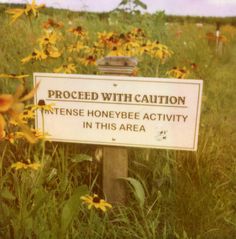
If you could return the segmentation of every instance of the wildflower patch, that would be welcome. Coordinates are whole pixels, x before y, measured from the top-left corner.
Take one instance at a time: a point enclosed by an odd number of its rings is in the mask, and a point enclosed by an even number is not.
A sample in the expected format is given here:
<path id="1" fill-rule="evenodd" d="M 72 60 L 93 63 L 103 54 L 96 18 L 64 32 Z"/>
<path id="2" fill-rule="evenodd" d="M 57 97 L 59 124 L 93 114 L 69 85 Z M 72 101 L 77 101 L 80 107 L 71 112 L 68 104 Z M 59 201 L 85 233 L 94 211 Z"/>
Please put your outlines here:
<path id="1" fill-rule="evenodd" d="M 197 150 L 197 144 L 202 88 L 202 80 L 167 79 L 135 77 L 107 76 L 79 75 L 49 74 L 45 73 L 34 73 L 34 84 L 40 83 L 39 88 L 35 97 L 35 103 L 37 104 L 43 100 L 46 105 L 54 104 L 53 110 L 44 110 L 43 114 L 36 114 L 36 128 L 41 130 L 44 129 L 50 136 L 50 140 L 68 142 L 109 145 L 127 146 L 151 148 L 161 148 L 187 150 Z"/>

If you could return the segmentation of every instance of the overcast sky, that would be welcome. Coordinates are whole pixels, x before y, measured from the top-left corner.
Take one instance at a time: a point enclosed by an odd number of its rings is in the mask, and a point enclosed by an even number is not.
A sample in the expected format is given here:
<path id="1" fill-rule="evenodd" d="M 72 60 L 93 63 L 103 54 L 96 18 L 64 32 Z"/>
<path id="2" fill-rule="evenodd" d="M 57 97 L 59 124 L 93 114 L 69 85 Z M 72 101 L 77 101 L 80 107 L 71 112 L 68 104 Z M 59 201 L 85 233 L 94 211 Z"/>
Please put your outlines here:
<path id="1" fill-rule="evenodd" d="M 148 12 L 152 12 L 164 10 L 167 14 L 186 15 L 212 16 L 236 16 L 236 0 L 141 0 L 148 5 Z M 36 3 L 44 3 L 48 6 L 52 6 L 58 8 L 68 8 L 72 10 L 77 10 L 100 11 L 108 11 L 112 10 L 117 7 L 121 0 L 36 0 Z M 15 3 L 24 3 L 29 2 L 26 0 L 0 0 L 0 2 Z"/>

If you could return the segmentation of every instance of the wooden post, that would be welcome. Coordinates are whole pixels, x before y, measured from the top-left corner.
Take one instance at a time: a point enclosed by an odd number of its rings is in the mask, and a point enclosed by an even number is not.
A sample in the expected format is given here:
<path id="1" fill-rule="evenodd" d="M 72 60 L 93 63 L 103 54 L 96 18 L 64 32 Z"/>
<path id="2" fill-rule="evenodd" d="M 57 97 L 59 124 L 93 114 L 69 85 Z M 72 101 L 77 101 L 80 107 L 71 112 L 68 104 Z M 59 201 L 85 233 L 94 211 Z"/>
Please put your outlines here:
<path id="1" fill-rule="evenodd" d="M 103 191 L 107 200 L 114 204 L 124 203 L 126 200 L 126 194 L 125 185 L 123 180 L 119 180 L 119 178 L 128 176 L 128 154 L 127 149 L 122 147 L 104 146 L 103 149 Z M 137 60 L 132 57 L 114 56 L 116 57 L 106 57 L 101 59 L 97 62 L 99 70 L 104 74 L 111 75 L 132 75 L 137 64 Z"/>

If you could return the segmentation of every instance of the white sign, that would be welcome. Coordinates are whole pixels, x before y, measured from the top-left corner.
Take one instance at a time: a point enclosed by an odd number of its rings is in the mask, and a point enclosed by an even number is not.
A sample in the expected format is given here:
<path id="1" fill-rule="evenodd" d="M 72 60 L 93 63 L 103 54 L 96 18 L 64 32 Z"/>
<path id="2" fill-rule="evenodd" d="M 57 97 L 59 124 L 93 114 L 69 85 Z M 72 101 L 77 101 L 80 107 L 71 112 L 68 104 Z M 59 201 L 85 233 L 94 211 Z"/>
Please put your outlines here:
<path id="1" fill-rule="evenodd" d="M 79 143 L 94 144 L 156 148 L 187 150 L 197 150 L 198 134 L 202 88 L 202 80 L 196 80 L 166 79 L 154 78 L 89 75 L 77 75 L 34 73 L 34 84 L 41 82 L 35 97 L 35 103 L 44 100 L 46 104 L 55 104 L 53 112 L 47 111 L 44 112 L 44 119 L 42 122 L 42 116 L 39 112 L 36 117 L 36 128 L 42 130 L 42 124 L 43 122 L 45 132 L 49 134 L 52 141 L 74 142 Z"/>

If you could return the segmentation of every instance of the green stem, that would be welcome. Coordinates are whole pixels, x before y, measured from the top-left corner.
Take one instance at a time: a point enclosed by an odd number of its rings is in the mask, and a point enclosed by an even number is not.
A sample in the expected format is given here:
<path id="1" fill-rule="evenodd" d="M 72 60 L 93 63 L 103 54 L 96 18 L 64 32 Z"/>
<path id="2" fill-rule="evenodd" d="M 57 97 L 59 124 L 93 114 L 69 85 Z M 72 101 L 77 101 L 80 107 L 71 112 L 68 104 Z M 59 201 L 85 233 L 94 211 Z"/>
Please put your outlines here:
<path id="1" fill-rule="evenodd" d="M 160 64 L 160 60 L 159 60 L 156 68 L 155 77 L 159 77 L 159 70 Z"/>
<path id="2" fill-rule="evenodd" d="M 42 128 L 43 138 L 44 138 L 45 134 L 45 126 L 44 115 L 44 111 L 42 108 L 41 112 L 42 120 Z M 45 154 L 45 140 L 43 139 L 42 142 L 42 153 L 41 162 L 43 165 Z"/>
<path id="3" fill-rule="evenodd" d="M 31 16 L 29 14 L 28 17 L 30 25 L 32 32 L 34 32 L 33 28 L 32 19 L 31 21 Z"/>

